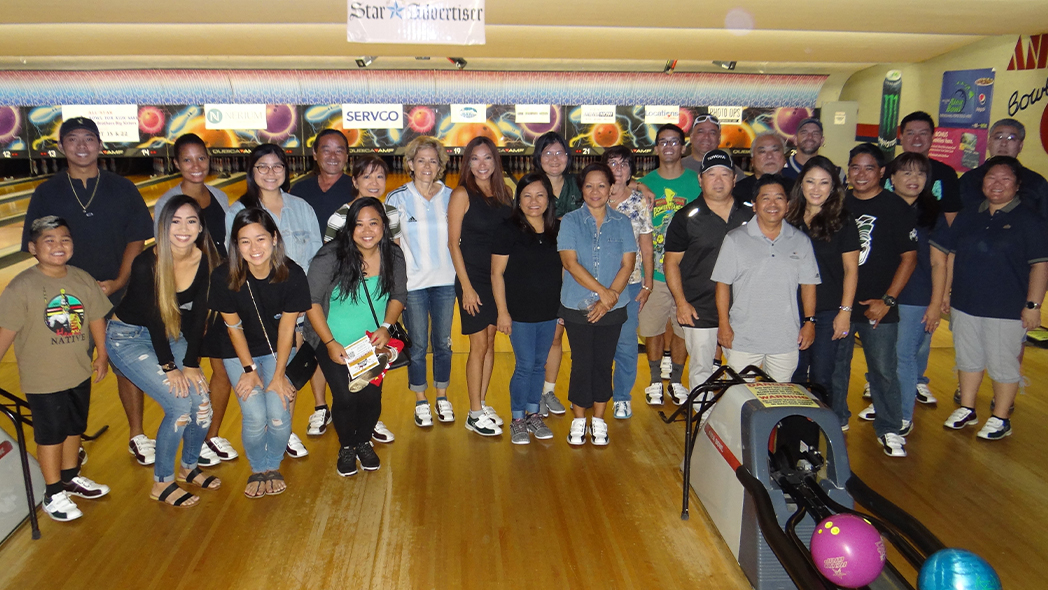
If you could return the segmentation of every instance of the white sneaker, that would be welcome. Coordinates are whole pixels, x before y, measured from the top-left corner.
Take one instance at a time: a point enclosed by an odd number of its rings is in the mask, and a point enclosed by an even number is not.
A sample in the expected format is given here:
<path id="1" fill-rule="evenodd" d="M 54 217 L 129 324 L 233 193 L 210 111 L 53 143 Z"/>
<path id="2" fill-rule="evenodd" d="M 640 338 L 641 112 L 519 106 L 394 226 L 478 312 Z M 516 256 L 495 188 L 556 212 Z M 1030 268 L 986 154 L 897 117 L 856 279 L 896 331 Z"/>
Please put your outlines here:
<path id="1" fill-rule="evenodd" d="M 913 420 L 908 420 L 902 419 L 902 427 L 899 432 L 900 436 L 907 437 L 912 432 L 913 426 Z"/>
<path id="2" fill-rule="evenodd" d="M 878 438 L 886 455 L 893 457 L 906 457 L 907 455 L 905 448 L 905 438 L 896 433 L 888 433 Z"/>
<path id="3" fill-rule="evenodd" d="M 202 445 L 197 464 L 198 466 L 207 467 L 218 465 L 221 461 L 220 457 L 205 443 Z"/>
<path id="4" fill-rule="evenodd" d="M 998 440 L 1011 435 L 1012 431 L 1010 421 L 1001 419 L 995 416 L 991 416 L 977 434 L 977 437 L 988 440 Z"/>
<path id="5" fill-rule="evenodd" d="M 416 425 L 420 427 L 431 427 L 433 424 L 431 409 L 429 403 L 416 404 L 414 411 L 414 420 Z"/>
<path id="6" fill-rule="evenodd" d="M 614 412 L 613 414 L 616 419 L 628 419 L 632 416 L 631 401 L 622 401 L 618 402 L 614 402 Z"/>
<path id="7" fill-rule="evenodd" d="M 660 367 L 660 375 L 661 379 L 665 380 L 669 380 L 671 376 L 672 370 L 672 361 L 671 357 L 663 356 L 661 360 Z"/>
<path id="8" fill-rule="evenodd" d="M 663 405 L 663 383 L 654 383 L 646 387 L 644 391 L 646 400 L 649 405 Z"/>
<path id="9" fill-rule="evenodd" d="M 130 440 L 128 445 L 129 453 L 133 455 L 139 464 L 145 466 L 153 465 L 155 462 L 155 440 L 149 439 L 146 435 L 142 434 L 134 437 Z"/>
<path id="10" fill-rule="evenodd" d="M 386 427 L 382 421 L 378 421 L 375 426 L 373 431 L 372 438 L 375 441 L 382 443 L 388 443 L 393 442 L 395 438 L 392 432 Z"/>
<path id="11" fill-rule="evenodd" d="M 83 476 L 76 476 L 69 482 L 63 483 L 64 490 L 67 494 L 89 499 L 95 499 L 107 495 L 110 491 L 109 485 L 99 484 Z"/>
<path id="12" fill-rule="evenodd" d="M 307 436 L 319 436 L 325 434 L 327 425 L 331 423 L 332 419 L 330 410 L 326 408 L 313 411 L 308 421 Z"/>
<path id="13" fill-rule="evenodd" d="M 575 418 L 572 421 L 567 439 L 569 445 L 577 446 L 584 445 L 587 430 L 586 419 L 584 418 Z"/>
<path id="14" fill-rule="evenodd" d="M 490 406 L 483 404 L 482 409 L 486 416 L 492 420 L 496 426 L 500 427 L 503 426 L 504 422 L 502 418 L 498 416 L 497 412 Z"/>
<path id="15" fill-rule="evenodd" d="M 944 426 L 952 429 L 959 430 L 969 425 L 973 426 L 977 425 L 977 417 L 976 412 L 972 409 L 963 406 L 953 411 L 944 424 Z"/>
<path id="16" fill-rule="evenodd" d="M 73 501 L 68 496 L 67 492 L 63 491 L 56 494 L 52 495 L 50 501 L 43 502 L 43 509 L 52 519 L 62 522 L 74 520 L 81 517 L 82 513 Z"/>
<path id="17" fill-rule="evenodd" d="M 289 439 L 286 449 L 287 455 L 293 458 L 299 458 L 307 456 L 309 453 L 298 436 L 292 432 Z"/>
<path id="18" fill-rule="evenodd" d="M 455 418 L 453 408 L 451 402 L 446 399 L 439 398 L 436 400 L 437 410 L 437 416 L 439 421 L 447 423 L 450 422 L 454 422 Z"/>
<path id="19" fill-rule="evenodd" d="M 609 444 L 607 423 L 602 419 L 593 417 L 591 421 L 590 431 L 592 443 L 598 446 L 605 446 Z"/>
<path id="20" fill-rule="evenodd" d="M 689 394 L 689 390 L 679 383 L 671 383 L 671 399 L 677 406 L 684 404 L 687 400 Z"/>
<path id="21" fill-rule="evenodd" d="M 873 403 L 866 408 L 864 410 L 860 411 L 858 415 L 860 419 L 867 421 L 873 421 L 876 417 L 876 412 Z"/>
<path id="22" fill-rule="evenodd" d="M 205 442 L 218 457 L 223 461 L 229 461 L 235 459 L 239 456 L 238 453 L 227 439 L 217 436 L 206 440 Z"/>
<path id="23" fill-rule="evenodd" d="M 932 393 L 928 385 L 922 383 L 918 383 L 917 386 L 916 401 L 923 404 L 937 404 L 937 400 Z"/>
<path id="24" fill-rule="evenodd" d="M 482 436 L 497 436 L 502 434 L 502 430 L 486 413 L 482 413 L 479 417 L 475 418 L 468 414 L 465 424 L 466 429 Z"/>
<path id="25" fill-rule="evenodd" d="M 863 399 L 872 399 L 870 384 L 868 382 L 864 384 L 863 394 L 862 395 Z"/>

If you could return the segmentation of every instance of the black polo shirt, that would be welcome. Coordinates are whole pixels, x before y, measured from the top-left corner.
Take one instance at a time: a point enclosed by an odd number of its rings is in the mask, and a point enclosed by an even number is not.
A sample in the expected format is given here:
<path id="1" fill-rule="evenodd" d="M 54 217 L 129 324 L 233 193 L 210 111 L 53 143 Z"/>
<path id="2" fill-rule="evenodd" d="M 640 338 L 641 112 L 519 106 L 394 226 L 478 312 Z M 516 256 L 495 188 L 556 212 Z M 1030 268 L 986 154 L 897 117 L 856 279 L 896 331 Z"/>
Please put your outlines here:
<path id="1" fill-rule="evenodd" d="M 955 255 L 950 306 L 970 315 L 1000 319 L 1019 320 L 1027 299 L 1031 264 L 1048 261 L 1048 222 L 1015 199 L 991 216 L 987 200 L 977 208 L 966 208 L 959 213 L 952 226 L 942 223 L 938 224 L 930 239 L 931 246 Z"/>
<path id="2" fill-rule="evenodd" d="M 931 166 L 931 187 L 932 193 L 940 203 L 941 212 L 954 213 L 961 210 L 962 206 L 960 191 L 960 183 L 956 172 L 952 167 L 937 160 L 929 158 Z M 890 178 L 885 178 L 884 187 L 889 191 L 893 190 Z"/>
<path id="3" fill-rule="evenodd" d="M 727 222 L 709 209 L 701 196 L 676 212 L 666 233 L 665 252 L 683 252 L 680 269 L 683 292 L 688 301 L 695 309 L 699 317 L 691 328 L 717 328 L 719 323 L 715 297 L 716 283 L 710 279 L 724 239 L 729 231 L 741 226 L 753 217 L 753 211 L 744 209 L 734 203 Z"/>
<path id="4" fill-rule="evenodd" d="M 325 192 L 320 188 L 318 176 L 312 175 L 295 183 L 289 193 L 306 201 L 313 209 L 317 217 L 321 229 L 326 228 L 329 219 L 339 208 L 355 199 L 356 191 L 349 175 L 344 174 Z"/>
<path id="5" fill-rule="evenodd" d="M 127 243 L 147 240 L 154 236 L 152 218 L 138 189 L 132 182 L 115 174 L 100 169 L 98 177 L 88 180 L 86 190 L 82 181 L 72 180 L 77 185 L 75 197 L 67 171 L 60 172 L 36 188 L 27 209 L 22 236 L 22 251 L 28 252 L 29 236 L 33 220 L 50 215 L 61 217 L 67 221 L 74 244 L 74 254 L 68 263 L 86 271 L 97 281 L 113 280 L 118 277 Z M 86 213 L 76 197 L 84 204 L 89 203 Z"/>
<path id="6" fill-rule="evenodd" d="M 1023 166 L 1020 178 L 1020 183 L 1017 196 L 1023 206 L 1030 207 L 1048 220 L 1048 180 L 1038 173 Z M 961 201 L 964 208 L 977 208 L 985 201 L 982 186 L 987 170 L 985 164 L 969 171 L 960 178 L 960 189 Z"/>
<path id="7" fill-rule="evenodd" d="M 757 176 L 753 175 L 744 178 L 736 182 L 732 192 L 734 198 L 737 204 L 741 208 L 748 208 L 752 210 L 754 194 L 754 190 L 757 180 Z M 793 186 L 795 179 L 783 177 L 785 184 L 784 189 L 788 198 Z"/>

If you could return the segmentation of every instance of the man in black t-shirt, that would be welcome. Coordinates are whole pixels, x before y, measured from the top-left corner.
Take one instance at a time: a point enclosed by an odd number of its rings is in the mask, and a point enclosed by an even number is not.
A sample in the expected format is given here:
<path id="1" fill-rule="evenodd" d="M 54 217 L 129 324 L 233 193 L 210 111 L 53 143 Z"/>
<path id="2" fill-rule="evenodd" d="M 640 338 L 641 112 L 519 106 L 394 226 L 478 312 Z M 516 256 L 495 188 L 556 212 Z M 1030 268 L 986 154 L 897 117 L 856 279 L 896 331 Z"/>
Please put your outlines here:
<path id="1" fill-rule="evenodd" d="M 996 121 L 990 129 L 988 143 L 989 157 L 1002 156 L 1017 158 L 1022 151 L 1026 134 L 1024 124 L 1014 119 L 1007 118 Z M 1023 166 L 1017 196 L 1022 204 L 1035 210 L 1043 217 L 1048 219 L 1048 182 L 1042 175 Z M 985 199 L 982 186 L 987 170 L 984 165 L 966 172 L 960 179 L 960 192 L 962 205 L 966 208 L 977 208 Z"/>
<path id="2" fill-rule="evenodd" d="M 341 207 L 356 198 L 352 179 L 344 172 L 348 162 L 348 141 L 341 131 L 334 129 L 325 129 L 319 133 L 314 142 L 313 149 L 319 173 L 310 175 L 292 185 L 290 193 L 303 199 L 313 208 L 321 228 L 326 228 L 330 217 Z"/>
<path id="3" fill-rule="evenodd" d="M 957 172 L 950 166 L 937 160 L 929 158 L 932 167 L 930 180 L 932 193 L 940 203 L 940 208 L 950 224 L 962 207 Z M 931 148 L 936 124 L 930 115 L 922 111 L 916 111 L 904 117 L 899 127 L 899 142 L 905 152 L 919 153 L 927 157 Z M 888 191 L 893 190 L 890 180 L 886 179 L 883 184 Z"/>
<path id="4" fill-rule="evenodd" d="M 133 260 L 143 249 L 145 240 L 153 237 L 153 221 L 141 195 L 133 183 L 123 177 L 99 169 L 98 158 L 102 145 L 98 128 L 94 121 L 83 116 L 65 120 L 59 130 L 59 147 L 66 158 L 67 170 L 60 172 L 36 188 L 27 208 L 22 239 L 22 250 L 28 252 L 29 233 L 33 220 L 53 214 L 66 220 L 75 243 L 80 244 L 69 263 L 86 271 L 94 278 L 115 307 L 121 299 L 130 276 Z M 118 392 L 129 422 L 130 434 L 129 450 L 142 465 L 152 465 L 154 461 L 154 441 L 145 436 L 143 430 L 143 392 L 113 368 L 118 380 Z"/>
<path id="5" fill-rule="evenodd" d="M 906 457 L 905 438 L 910 426 L 903 423 L 900 387 L 897 372 L 896 344 L 899 318 L 896 299 L 917 265 L 915 220 L 913 213 L 902 199 L 881 187 L 884 165 L 883 155 L 877 146 L 866 142 L 850 150 L 848 177 L 853 189 L 846 194 L 845 207 L 855 216 L 860 238 L 858 282 L 850 332 L 839 347 L 833 379 L 835 391 L 848 392 L 855 335 L 859 336 L 869 370 L 869 380 L 876 413 L 872 415 L 875 431 L 885 453 L 894 457 Z M 847 426 L 847 416 L 840 416 L 843 428 Z"/>
<path id="6" fill-rule="evenodd" d="M 754 174 L 737 181 L 732 193 L 736 202 L 741 209 L 752 209 L 756 181 L 765 174 L 779 174 L 783 171 L 785 163 L 785 143 L 779 133 L 771 131 L 763 133 L 757 136 L 751 144 L 751 166 Z M 785 183 L 783 187 L 788 197 L 793 185 L 793 180 L 782 177 Z"/>

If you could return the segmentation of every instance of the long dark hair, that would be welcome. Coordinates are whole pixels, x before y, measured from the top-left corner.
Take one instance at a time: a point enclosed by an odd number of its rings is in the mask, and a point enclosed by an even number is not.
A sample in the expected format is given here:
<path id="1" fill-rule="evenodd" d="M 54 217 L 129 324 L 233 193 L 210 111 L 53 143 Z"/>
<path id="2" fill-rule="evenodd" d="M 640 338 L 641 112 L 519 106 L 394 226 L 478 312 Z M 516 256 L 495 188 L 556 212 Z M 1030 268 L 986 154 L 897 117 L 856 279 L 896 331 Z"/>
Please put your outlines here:
<path id="1" fill-rule="evenodd" d="M 543 214 L 543 233 L 550 236 L 555 230 L 556 219 L 555 200 L 551 183 L 546 174 L 538 171 L 534 171 L 527 174 L 520 179 L 516 187 L 513 210 L 509 218 L 526 233 L 536 233 L 521 208 L 520 200 L 522 194 L 526 187 L 536 182 L 541 183 L 547 193 L 547 207 Z"/>
<path id="2" fill-rule="evenodd" d="M 465 164 L 460 174 L 459 186 L 466 188 L 468 192 L 481 195 L 490 206 L 492 201 L 507 206 L 512 204 L 513 195 L 503 180 L 504 173 L 501 162 L 501 158 L 494 143 L 491 139 L 484 136 L 479 136 L 472 139 L 464 149 L 462 160 Z M 481 144 L 489 149 L 493 159 L 493 171 L 490 181 L 492 196 L 488 196 L 480 189 L 471 168 L 470 162 L 474 152 Z"/>
<path id="3" fill-rule="evenodd" d="M 201 209 L 195 199 L 181 194 L 171 198 L 158 214 L 158 228 L 154 252 L 156 257 L 155 288 L 157 306 L 168 337 L 173 338 L 177 337 L 180 331 L 181 310 L 178 305 L 173 256 L 170 239 L 170 228 L 175 213 L 183 206 L 191 206 L 198 220 L 201 230 L 194 244 L 202 253 L 201 264 L 206 265 L 209 273 L 220 263 L 220 257 L 209 233 Z"/>
<path id="4" fill-rule="evenodd" d="M 363 256 L 353 239 L 354 230 L 361 210 L 367 207 L 373 208 L 378 214 L 383 224 L 383 234 L 378 245 L 381 262 L 378 293 L 373 294 L 373 298 L 383 294 L 390 294 L 394 288 L 394 274 L 393 270 L 394 250 L 397 246 L 393 243 L 389 227 L 389 222 L 382 202 L 373 197 L 359 197 L 351 203 L 346 216 L 346 224 L 333 240 L 336 245 L 336 275 L 338 283 L 339 297 L 341 301 L 351 298 L 354 303 L 358 302 L 358 289 L 364 279 Z"/>
<path id="5" fill-rule="evenodd" d="M 260 189 L 254 179 L 255 166 L 262 157 L 271 154 L 277 155 L 284 168 L 285 178 L 281 188 L 286 193 L 290 188 L 290 177 L 287 158 L 282 147 L 271 143 L 266 143 L 257 146 L 251 151 L 247 165 L 246 183 L 247 187 L 245 192 L 238 201 L 247 208 L 262 208 Z"/>
<path id="6" fill-rule="evenodd" d="M 791 191 L 788 212 L 785 219 L 797 228 L 803 227 L 807 203 L 803 193 L 803 187 L 806 176 L 815 168 L 823 169 L 830 176 L 832 184 L 830 193 L 820 211 L 814 215 L 808 227 L 808 234 L 811 239 L 829 241 L 843 226 L 847 220 L 848 214 L 844 208 L 845 190 L 839 176 L 839 169 L 827 157 L 816 155 L 808 160 L 802 168 Z"/>
<path id="7" fill-rule="evenodd" d="M 231 291 L 238 292 L 247 278 L 248 268 L 247 263 L 240 254 L 238 242 L 240 232 L 245 226 L 256 223 L 262 225 L 265 231 L 273 235 L 276 241 L 270 260 L 270 264 L 272 271 L 269 282 L 278 283 L 285 281 L 288 277 L 287 258 L 282 237 L 276 223 L 268 212 L 261 208 L 252 208 L 242 209 L 235 215 L 230 232 L 229 265 L 229 277 L 228 286 Z"/>
<path id="8" fill-rule="evenodd" d="M 933 180 L 930 160 L 924 155 L 914 152 L 904 152 L 888 164 L 885 174 L 886 178 L 891 179 L 894 174 L 901 171 L 912 169 L 925 172 L 926 180 L 924 187 L 917 197 L 916 203 L 918 212 L 917 226 L 929 229 L 933 229 L 939 216 L 940 205 L 932 192 Z"/>

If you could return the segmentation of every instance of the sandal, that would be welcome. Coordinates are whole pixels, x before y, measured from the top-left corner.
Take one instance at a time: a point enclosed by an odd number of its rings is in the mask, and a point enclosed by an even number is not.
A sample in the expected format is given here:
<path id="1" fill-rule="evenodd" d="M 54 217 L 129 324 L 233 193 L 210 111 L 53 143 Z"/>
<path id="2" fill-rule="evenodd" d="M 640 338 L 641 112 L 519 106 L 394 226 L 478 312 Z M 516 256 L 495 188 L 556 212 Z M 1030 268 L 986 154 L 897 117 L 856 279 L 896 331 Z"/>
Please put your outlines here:
<path id="1" fill-rule="evenodd" d="M 221 487 L 221 482 L 216 476 L 206 476 L 201 482 L 196 479 L 204 475 L 204 474 L 199 467 L 196 467 L 185 476 L 177 481 L 199 487 L 203 489 L 216 490 Z M 218 484 L 213 486 L 211 484 L 216 483 Z"/>
<path id="2" fill-rule="evenodd" d="M 266 482 L 279 481 L 284 484 L 284 478 L 280 472 L 274 470 L 266 474 Z M 271 495 L 278 495 L 282 493 L 286 490 L 286 483 L 284 487 L 278 490 L 273 490 L 272 485 L 267 486 L 267 493 Z"/>
<path id="3" fill-rule="evenodd" d="M 186 502 L 196 497 L 196 496 L 180 488 L 176 482 L 173 482 L 167 487 L 157 496 L 150 494 L 150 498 L 171 506 L 180 507 Z M 182 491 L 183 495 L 170 503 L 167 499 L 176 491 Z"/>
<path id="4" fill-rule="evenodd" d="M 266 485 L 266 473 L 253 473 L 248 479 L 247 487 L 245 490 L 245 496 L 251 499 L 257 499 L 263 497 L 267 494 Z M 249 492 L 252 484 L 257 484 L 254 493 Z"/>

